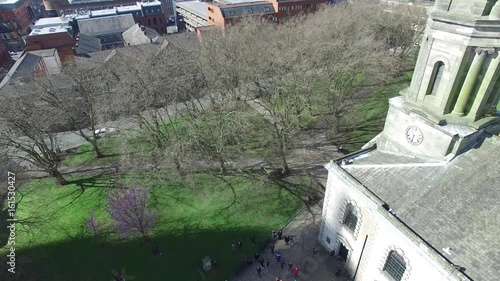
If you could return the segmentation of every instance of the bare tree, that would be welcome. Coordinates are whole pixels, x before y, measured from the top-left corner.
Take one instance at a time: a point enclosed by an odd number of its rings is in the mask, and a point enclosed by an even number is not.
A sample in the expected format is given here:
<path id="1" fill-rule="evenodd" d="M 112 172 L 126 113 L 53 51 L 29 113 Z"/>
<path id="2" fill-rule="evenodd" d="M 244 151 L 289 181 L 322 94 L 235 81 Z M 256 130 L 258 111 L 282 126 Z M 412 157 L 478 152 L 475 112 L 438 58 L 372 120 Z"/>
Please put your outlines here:
<path id="1" fill-rule="evenodd" d="M 38 86 L 40 98 L 54 109 L 60 112 L 64 120 L 68 124 L 70 129 L 75 131 L 79 135 L 91 144 L 97 158 L 101 158 L 105 157 L 98 144 L 99 135 L 97 131 L 99 123 L 103 121 L 102 116 L 106 106 L 103 102 L 102 97 L 110 94 L 109 83 L 105 77 L 106 73 L 103 69 L 95 65 L 90 65 L 86 62 L 82 60 L 78 60 L 79 63 L 69 63 L 63 68 L 63 73 L 57 76 L 58 80 L 67 82 L 63 84 L 58 84 L 54 83 L 54 76 L 43 78 L 39 78 L 34 80 Z"/>
<path id="2" fill-rule="evenodd" d="M 420 42 L 427 18 L 427 16 L 425 8 L 415 5 L 402 5 L 390 6 L 382 5 L 373 10 L 373 11 L 377 16 L 373 18 L 373 27 L 378 38 L 385 41 L 388 48 L 390 48 L 399 61 L 399 68 L 401 69 L 402 65 L 408 58 L 417 49 Z"/>
<path id="3" fill-rule="evenodd" d="M 154 146 L 153 157 L 163 159 L 166 153 L 169 153 L 178 173 L 182 174 L 181 156 L 186 152 L 189 145 L 189 138 L 185 137 L 186 129 L 182 117 L 186 110 L 193 112 L 203 110 L 201 102 L 196 102 L 203 91 L 203 78 L 199 75 L 193 56 L 186 51 L 168 44 L 163 44 L 157 49 L 145 51 L 142 57 L 137 59 L 129 57 L 114 64 L 114 70 L 119 81 L 119 87 L 122 97 L 117 103 L 121 109 L 125 109 L 139 122 L 141 133 L 145 135 L 148 142 Z M 129 63 L 122 64 L 123 60 Z"/>
<path id="4" fill-rule="evenodd" d="M 3 113 L 0 119 L 0 123 L 3 128 L 0 133 L 0 146 L 7 151 L 10 155 L 41 169 L 56 179 L 58 185 L 64 185 L 68 183 L 59 170 L 60 160 L 58 153 L 59 149 L 59 143 L 51 127 L 59 117 L 51 111 L 46 110 L 46 107 L 42 106 L 33 99 L 29 97 L 21 98 L 7 98 L 2 101 L 1 105 L 1 109 Z"/>
<path id="5" fill-rule="evenodd" d="M 348 110 L 348 104 L 358 89 L 368 81 L 372 83 L 382 81 L 390 72 L 392 61 L 384 41 L 374 36 L 370 21 L 372 4 L 357 5 L 336 5 L 310 16 L 296 18 L 279 25 L 273 25 L 258 18 L 247 18 L 222 32 L 214 31 L 204 36 L 201 43 L 200 60 L 209 84 L 226 94 L 243 97 L 263 117 L 270 121 L 278 155 L 280 156 L 283 173 L 288 173 L 287 155 L 291 144 L 291 138 L 303 126 L 307 116 L 311 116 L 317 105 L 312 102 L 314 84 L 319 81 L 327 85 L 324 98 L 330 109 L 328 113 L 334 117 L 333 127 L 338 128 L 343 114 Z"/>

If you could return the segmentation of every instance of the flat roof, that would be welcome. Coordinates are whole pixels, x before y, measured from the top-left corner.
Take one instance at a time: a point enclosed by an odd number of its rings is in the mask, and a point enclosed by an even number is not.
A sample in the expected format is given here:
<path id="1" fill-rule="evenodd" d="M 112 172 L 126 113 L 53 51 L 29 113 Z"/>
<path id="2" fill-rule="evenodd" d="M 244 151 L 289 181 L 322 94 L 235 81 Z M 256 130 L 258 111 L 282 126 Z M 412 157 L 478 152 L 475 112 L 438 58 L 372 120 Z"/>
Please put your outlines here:
<path id="1" fill-rule="evenodd" d="M 254 3 L 252 2 L 264 2 L 266 1 L 258 0 L 218 0 L 215 2 L 220 2 L 220 3 L 232 5 L 233 4 Z"/>
<path id="2" fill-rule="evenodd" d="M 114 7 L 113 9 L 95 10 L 90 12 L 91 17 L 96 16 L 103 16 L 112 15 L 116 15 L 116 10 Z"/>
<path id="3" fill-rule="evenodd" d="M 24 1 L 22 0 L 0 0 L 0 5 L 5 4 L 14 4 L 20 1 Z"/>
<path id="4" fill-rule="evenodd" d="M 39 35 L 55 33 L 59 33 L 68 32 L 68 27 L 70 26 L 66 26 L 64 27 L 48 27 L 38 28 L 34 28 L 29 35 L 31 36 L 35 35 Z"/>
<path id="5" fill-rule="evenodd" d="M 192 1 L 186 1 L 184 2 L 175 2 L 176 6 L 180 7 L 200 16 L 206 19 L 208 18 L 207 11 L 207 4 L 206 2 Z"/>
<path id="6" fill-rule="evenodd" d="M 69 21 L 73 19 L 70 17 L 53 17 L 49 18 L 42 18 L 36 21 L 34 25 L 33 29 L 38 29 L 48 27 L 65 26 L 69 26 Z"/>
<path id="7" fill-rule="evenodd" d="M 116 7 L 116 9 L 118 12 L 127 11 L 140 11 L 142 10 L 140 6 L 136 5 L 129 5 L 131 6 L 126 6 Z"/>
<path id="8" fill-rule="evenodd" d="M 138 2 L 140 5 L 144 7 L 155 6 L 161 5 L 161 2 L 157 1 L 153 1 L 149 2 Z"/>

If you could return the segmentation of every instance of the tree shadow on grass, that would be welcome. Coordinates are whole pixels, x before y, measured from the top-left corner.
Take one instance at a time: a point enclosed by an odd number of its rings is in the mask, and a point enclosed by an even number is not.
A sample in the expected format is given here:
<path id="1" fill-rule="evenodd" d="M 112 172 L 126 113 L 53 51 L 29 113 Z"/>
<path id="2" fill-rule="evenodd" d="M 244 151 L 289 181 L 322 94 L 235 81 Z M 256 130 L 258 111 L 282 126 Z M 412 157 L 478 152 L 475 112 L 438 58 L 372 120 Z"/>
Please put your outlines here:
<path id="1" fill-rule="evenodd" d="M 23 272 L 26 276 L 23 281 L 39 281 L 43 280 L 60 281 L 80 281 L 111 280 L 111 271 L 115 270 L 119 272 L 124 268 L 129 276 L 134 277 L 126 280 L 148 281 L 165 280 L 187 281 L 198 280 L 212 281 L 229 279 L 240 271 L 248 268 L 244 264 L 245 257 L 251 257 L 264 246 L 269 235 L 269 229 L 245 227 L 223 230 L 214 229 L 204 230 L 177 231 L 154 236 L 151 243 L 146 243 L 140 238 L 105 243 L 101 249 L 94 238 L 72 239 L 68 241 L 44 245 L 27 249 L 18 249 L 16 256 L 29 258 L 30 262 L 29 267 L 24 268 Z M 211 272 L 204 275 L 200 265 L 201 260 L 205 255 L 217 261 L 217 267 Z M 231 244 L 241 240 L 243 244 L 241 249 L 234 252 L 231 248 Z M 163 255 L 159 257 L 153 256 L 152 249 L 155 245 L 159 247 Z M 2 271 L 0 275 L 0 280 L 9 280 L 6 272 Z M 256 235 L 257 244 L 252 244 L 248 238 Z"/>

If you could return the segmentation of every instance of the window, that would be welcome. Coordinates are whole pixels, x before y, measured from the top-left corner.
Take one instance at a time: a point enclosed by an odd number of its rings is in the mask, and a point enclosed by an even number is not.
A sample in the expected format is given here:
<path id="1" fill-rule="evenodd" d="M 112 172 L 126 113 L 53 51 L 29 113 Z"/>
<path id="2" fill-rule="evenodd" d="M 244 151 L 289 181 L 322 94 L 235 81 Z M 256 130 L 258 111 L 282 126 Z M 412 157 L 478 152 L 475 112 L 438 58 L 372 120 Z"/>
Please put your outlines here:
<path id="1" fill-rule="evenodd" d="M 247 12 L 245 13 L 252 14 L 253 12 L 254 11 L 250 8 L 247 8 L 245 11 Z"/>
<path id="2" fill-rule="evenodd" d="M 213 13 L 214 12 L 213 8 L 209 7 L 208 6 L 208 10 Z"/>
<path id="3" fill-rule="evenodd" d="M 228 15 L 230 16 L 234 16 L 235 15 L 234 11 L 228 11 Z"/>
<path id="4" fill-rule="evenodd" d="M 151 26 L 151 19 L 148 19 L 148 26 Z"/>
<path id="5" fill-rule="evenodd" d="M 391 251 L 390 251 L 385 265 L 383 271 L 387 273 L 390 276 L 396 281 L 401 281 L 405 272 L 406 268 L 406 264 L 402 256 L 395 251 L 393 250 Z"/>
<path id="6" fill-rule="evenodd" d="M 9 34 L 5 33 L 2 33 L 1 36 L 4 40 L 9 40 L 10 38 Z"/>
<path id="7" fill-rule="evenodd" d="M 345 215 L 343 223 L 344 224 L 348 227 L 347 228 L 354 232 L 356 228 L 358 221 L 359 214 L 358 209 L 356 206 L 351 203 L 348 203 L 346 209 Z"/>
<path id="8" fill-rule="evenodd" d="M 270 8 L 269 7 L 265 7 L 263 8 L 265 12 L 270 12 Z"/>
<path id="9" fill-rule="evenodd" d="M 157 18 L 154 18 L 153 20 L 153 24 L 156 25 L 157 25 Z"/>
<path id="10" fill-rule="evenodd" d="M 445 67 L 443 62 L 439 61 L 435 63 L 434 69 L 431 78 L 429 86 L 430 86 L 428 91 L 427 94 L 430 95 L 434 95 L 438 92 L 439 87 Z"/>

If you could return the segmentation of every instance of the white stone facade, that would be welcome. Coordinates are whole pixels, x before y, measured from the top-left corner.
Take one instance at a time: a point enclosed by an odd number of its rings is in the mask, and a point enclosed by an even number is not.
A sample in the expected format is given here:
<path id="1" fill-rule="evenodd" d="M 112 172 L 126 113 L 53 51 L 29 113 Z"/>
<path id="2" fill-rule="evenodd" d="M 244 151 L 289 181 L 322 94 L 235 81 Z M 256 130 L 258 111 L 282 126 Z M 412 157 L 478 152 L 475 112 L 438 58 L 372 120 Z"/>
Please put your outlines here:
<path id="1" fill-rule="evenodd" d="M 395 281 L 384 269 L 390 251 L 394 250 L 405 259 L 406 267 L 402 280 L 409 281 L 417 281 L 430 280 L 434 281 L 447 280 L 463 280 L 451 271 L 445 260 L 437 257 L 433 250 L 417 239 L 413 240 L 409 234 L 410 230 L 406 229 L 400 222 L 380 206 L 381 201 L 375 201 L 357 186 L 359 184 L 342 169 L 333 163 L 327 166 L 329 171 L 322 217 L 322 224 L 319 239 L 322 244 L 330 250 L 335 249 L 337 256 L 341 242 L 350 251 L 344 269 L 352 278 L 356 272 L 355 280 Z M 351 231 L 343 222 L 345 209 L 348 202 L 352 202 L 358 208 L 360 213 L 355 230 Z"/>

